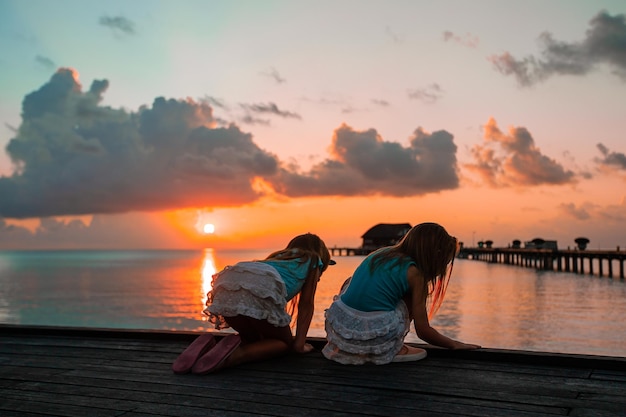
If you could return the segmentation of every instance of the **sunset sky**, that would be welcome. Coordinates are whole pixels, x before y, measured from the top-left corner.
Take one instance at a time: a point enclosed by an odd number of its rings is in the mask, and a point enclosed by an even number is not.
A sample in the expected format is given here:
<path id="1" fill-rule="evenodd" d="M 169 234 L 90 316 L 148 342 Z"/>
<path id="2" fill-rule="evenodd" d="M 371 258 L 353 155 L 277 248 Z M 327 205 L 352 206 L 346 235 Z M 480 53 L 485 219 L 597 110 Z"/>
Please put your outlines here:
<path id="1" fill-rule="evenodd" d="M 179 1 L 0 0 L 0 249 L 61 248 L 279 248 L 294 235 L 306 232 L 318 233 L 329 246 L 359 246 L 362 234 L 377 223 L 439 222 L 468 246 L 489 238 L 497 247 L 538 237 L 558 241 L 560 249 L 572 245 L 580 235 L 590 239 L 589 249 L 626 247 L 626 4 L 623 0 L 325 1 Z M 214 224 L 215 233 L 203 234 L 204 224 Z"/>

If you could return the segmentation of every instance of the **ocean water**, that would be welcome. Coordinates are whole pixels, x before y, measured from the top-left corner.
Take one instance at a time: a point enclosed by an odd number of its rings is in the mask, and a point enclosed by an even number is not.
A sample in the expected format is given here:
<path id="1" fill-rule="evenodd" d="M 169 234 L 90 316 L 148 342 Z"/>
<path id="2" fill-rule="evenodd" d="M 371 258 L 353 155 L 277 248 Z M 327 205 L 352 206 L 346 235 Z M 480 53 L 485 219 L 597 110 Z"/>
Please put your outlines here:
<path id="1" fill-rule="evenodd" d="M 13 324 L 102 328 L 201 331 L 214 330 L 201 313 L 213 273 L 239 260 L 263 259 L 271 251 L 224 251 L 207 249 L 197 251 L 0 251 L 0 323 Z M 444 303 L 431 324 L 441 332 L 462 341 L 480 344 L 485 347 L 626 357 L 626 282 L 620 279 L 568 273 L 561 273 L 457 259 Z M 329 267 L 322 277 L 316 295 L 316 308 L 309 336 L 324 336 L 324 312 L 342 284 L 363 258 L 357 256 L 335 257 L 337 265 Z M 413 330 L 407 337 L 408 341 L 420 342 Z"/>

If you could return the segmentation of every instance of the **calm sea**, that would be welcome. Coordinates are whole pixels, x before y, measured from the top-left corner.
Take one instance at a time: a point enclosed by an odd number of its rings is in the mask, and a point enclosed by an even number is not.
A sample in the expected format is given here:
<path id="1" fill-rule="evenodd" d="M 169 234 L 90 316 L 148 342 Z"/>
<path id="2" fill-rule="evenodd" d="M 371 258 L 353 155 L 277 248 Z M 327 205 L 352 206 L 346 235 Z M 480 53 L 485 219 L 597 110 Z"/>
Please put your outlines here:
<path id="1" fill-rule="evenodd" d="M 212 329 L 201 314 L 213 274 L 225 266 L 241 260 L 261 259 L 268 255 L 266 251 L 216 251 L 209 249 L 202 251 L 0 251 L 0 323 L 14 324 L 109 328 L 202 331 Z M 443 305 L 432 324 L 448 336 L 487 347 L 549 352 L 574 353 L 626 357 L 626 282 L 619 279 L 567 273 L 559 273 L 459 259 L 455 261 L 454 270 Z M 325 336 L 323 313 L 344 280 L 351 274 L 363 257 L 336 257 L 337 265 L 330 267 L 320 281 L 316 298 L 316 311 L 309 334 L 313 336 Z M 407 341 L 419 341 L 412 330 Z"/>

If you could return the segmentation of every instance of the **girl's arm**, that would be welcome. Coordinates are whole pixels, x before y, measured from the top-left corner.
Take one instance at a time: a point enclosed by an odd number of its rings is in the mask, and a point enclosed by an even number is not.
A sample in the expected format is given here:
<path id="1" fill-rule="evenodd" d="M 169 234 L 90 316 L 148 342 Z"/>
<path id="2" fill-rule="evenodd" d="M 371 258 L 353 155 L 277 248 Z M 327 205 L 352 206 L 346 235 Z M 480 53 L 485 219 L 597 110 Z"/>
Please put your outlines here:
<path id="1" fill-rule="evenodd" d="M 319 268 L 315 268 L 309 272 L 309 273 L 301 290 L 298 306 L 296 330 L 296 334 L 293 345 L 294 350 L 301 353 L 306 353 L 313 350 L 313 346 L 305 342 L 313 315 L 314 309 L 314 298 L 318 281 L 319 281 L 321 274 Z"/>
<path id="2" fill-rule="evenodd" d="M 454 340 L 439 333 L 437 330 L 430 326 L 426 306 L 427 295 L 424 289 L 424 278 L 420 271 L 414 266 L 410 266 L 407 275 L 411 296 L 411 307 L 416 334 L 422 340 L 430 344 L 450 349 L 476 349 L 481 347 L 479 345 L 467 344 Z"/>

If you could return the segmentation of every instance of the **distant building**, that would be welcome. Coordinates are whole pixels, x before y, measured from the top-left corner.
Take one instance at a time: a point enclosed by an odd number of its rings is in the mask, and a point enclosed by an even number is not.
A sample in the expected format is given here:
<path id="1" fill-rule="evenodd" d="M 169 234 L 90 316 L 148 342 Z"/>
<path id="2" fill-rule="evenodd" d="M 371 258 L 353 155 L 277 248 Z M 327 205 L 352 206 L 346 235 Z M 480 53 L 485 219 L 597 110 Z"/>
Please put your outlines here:
<path id="1" fill-rule="evenodd" d="M 524 242 L 524 248 L 529 249 L 545 249 L 558 250 L 557 240 L 545 240 L 540 238 L 536 238 L 531 241 Z"/>
<path id="2" fill-rule="evenodd" d="M 411 228 L 412 227 L 409 223 L 391 224 L 382 223 L 376 225 L 371 228 L 362 236 L 363 242 L 362 247 L 364 251 L 370 252 L 385 246 L 389 246 L 398 243 Z"/>

